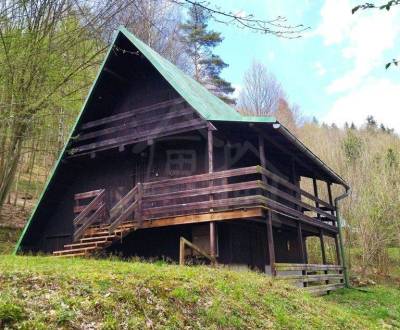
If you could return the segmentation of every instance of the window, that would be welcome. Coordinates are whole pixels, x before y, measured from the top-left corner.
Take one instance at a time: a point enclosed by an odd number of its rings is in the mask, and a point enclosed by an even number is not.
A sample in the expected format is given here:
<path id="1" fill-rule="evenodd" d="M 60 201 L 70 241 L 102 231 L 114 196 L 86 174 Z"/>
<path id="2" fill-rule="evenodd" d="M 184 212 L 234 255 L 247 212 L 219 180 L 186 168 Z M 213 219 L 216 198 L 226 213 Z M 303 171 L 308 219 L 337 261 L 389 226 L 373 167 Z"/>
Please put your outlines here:
<path id="1" fill-rule="evenodd" d="M 168 150 L 167 152 L 166 173 L 170 176 L 174 177 L 181 176 L 185 176 L 192 175 L 196 170 L 196 150 Z"/>

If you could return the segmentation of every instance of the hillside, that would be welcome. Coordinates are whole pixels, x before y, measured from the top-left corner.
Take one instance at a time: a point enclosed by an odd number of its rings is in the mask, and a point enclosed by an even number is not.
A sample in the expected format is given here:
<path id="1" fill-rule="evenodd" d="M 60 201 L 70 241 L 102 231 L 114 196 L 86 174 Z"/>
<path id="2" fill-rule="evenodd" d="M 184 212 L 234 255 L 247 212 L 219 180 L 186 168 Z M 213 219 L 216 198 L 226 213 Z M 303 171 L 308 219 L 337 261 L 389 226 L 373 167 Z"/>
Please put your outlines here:
<path id="1" fill-rule="evenodd" d="M 384 324 L 398 326 L 400 321 L 400 311 L 398 306 L 393 306 L 393 302 L 400 300 L 400 291 L 378 288 L 370 294 L 352 290 L 320 298 L 312 297 L 296 289 L 253 272 L 197 267 L 182 267 L 157 263 L 124 262 L 116 260 L 57 259 L 50 257 L 24 257 L 2 256 L 0 260 L 0 327 L 32 329 L 64 328 L 95 329 L 157 329 L 161 328 L 174 329 L 178 328 L 245 329 L 265 328 L 286 329 L 380 329 Z"/>

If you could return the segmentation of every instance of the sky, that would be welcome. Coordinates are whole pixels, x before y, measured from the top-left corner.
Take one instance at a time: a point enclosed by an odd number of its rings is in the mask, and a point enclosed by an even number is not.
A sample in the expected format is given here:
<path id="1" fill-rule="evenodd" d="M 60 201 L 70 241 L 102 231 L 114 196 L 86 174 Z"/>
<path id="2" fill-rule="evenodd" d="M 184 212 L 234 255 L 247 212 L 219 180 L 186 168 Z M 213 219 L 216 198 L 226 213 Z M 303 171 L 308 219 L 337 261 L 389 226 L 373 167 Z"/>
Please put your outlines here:
<path id="1" fill-rule="evenodd" d="M 243 75 L 254 59 L 261 62 L 274 74 L 284 87 L 290 103 L 298 105 L 305 116 L 310 118 L 316 117 L 318 121 L 341 126 L 346 122 L 354 122 L 358 127 L 364 123 L 368 115 L 374 116 L 377 121 L 400 132 L 400 67 L 385 69 L 385 64 L 394 58 L 400 58 L 400 7 L 393 7 L 389 12 L 382 10 L 357 11 L 353 16 L 350 11 L 354 6 L 366 1 L 333 0 L 215 0 L 210 2 L 223 9 L 254 15 L 258 18 L 269 19 L 279 16 L 285 16 L 291 24 L 303 24 L 311 28 L 298 39 L 283 39 L 267 34 L 261 34 L 214 22 L 210 23 L 210 28 L 222 33 L 224 40 L 214 51 L 230 66 L 223 73 L 223 77 L 229 81 L 239 90 L 242 86 Z"/>

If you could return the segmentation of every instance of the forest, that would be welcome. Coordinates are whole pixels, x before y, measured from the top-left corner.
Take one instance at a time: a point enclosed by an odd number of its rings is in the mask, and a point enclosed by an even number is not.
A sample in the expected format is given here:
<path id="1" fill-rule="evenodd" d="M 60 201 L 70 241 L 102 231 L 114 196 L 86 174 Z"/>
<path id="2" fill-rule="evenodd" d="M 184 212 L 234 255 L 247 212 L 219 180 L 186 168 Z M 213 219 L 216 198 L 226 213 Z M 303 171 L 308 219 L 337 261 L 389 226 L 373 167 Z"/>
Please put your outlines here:
<path id="1" fill-rule="evenodd" d="M 236 93 L 234 87 L 220 76 L 229 64 L 217 55 L 216 46 L 223 42 L 224 36 L 209 27 L 209 21 L 224 21 L 277 37 L 289 38 L 300 36 L 305 27 L 281 23 L 279 18 L 269 21 L 247 16 L 242 16 L 190 1 L 159 0 L 77 1 L 54 0 L 25 1 L 19 0 L 9 1 L 1 0 L 0 6 L 0 110 L 0 227 L 22 228 L 38 199 L 66 142 L 83 103 L 111 41 L 115 30 L 122 25 L 225 101 L 245 114 L 274 116 L 347 181 L 353 190 L 340 208 L 344 225 L 347 261 L 354 274 L 384 278 L 400 278 L 400 271 L 396 266 L 400 259 L 400 139 L 397 132 L 376 121 L 370 114 L 366 114 L 364 126 L 357 126 L 350 122 L 341 128 L 334 124 L 328 125 L 316 118 L 309 118 L 303 114 L 301 105 L 292 104 L 279 79 L 263 64 L 255 60 L 249 68 L 244 68 L 243 88 Z M 305 189 L 312 189 L 310 182 L 301 182 Z M 321 186 L 320 196 L 327 198 Z M 309 250 L 313 252 L 313 242 L 309 242 Z M 317 260 L 320 256 L 316 253 L 311 257 Z M 260 38 L 268 38 L 260 33 Z"/>

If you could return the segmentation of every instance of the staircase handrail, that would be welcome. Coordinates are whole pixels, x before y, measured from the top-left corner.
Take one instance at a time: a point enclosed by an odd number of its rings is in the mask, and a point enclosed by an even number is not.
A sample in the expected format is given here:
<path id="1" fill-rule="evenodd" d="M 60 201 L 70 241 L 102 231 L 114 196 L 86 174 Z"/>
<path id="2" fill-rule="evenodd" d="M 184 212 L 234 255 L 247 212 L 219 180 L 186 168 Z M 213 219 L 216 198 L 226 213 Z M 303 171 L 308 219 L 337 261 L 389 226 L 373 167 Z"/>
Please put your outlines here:
<path id="1" fill-rule="evenodd" d="M 99 193 L 76 217 L 73 221 L 74 225 L 75 226 L 81 223 L 87 216 L 91 211 L 95 210 L 95 209 L 103 200 L 105 193 L 105 189 L 101 189 Z"/>

